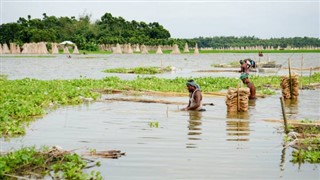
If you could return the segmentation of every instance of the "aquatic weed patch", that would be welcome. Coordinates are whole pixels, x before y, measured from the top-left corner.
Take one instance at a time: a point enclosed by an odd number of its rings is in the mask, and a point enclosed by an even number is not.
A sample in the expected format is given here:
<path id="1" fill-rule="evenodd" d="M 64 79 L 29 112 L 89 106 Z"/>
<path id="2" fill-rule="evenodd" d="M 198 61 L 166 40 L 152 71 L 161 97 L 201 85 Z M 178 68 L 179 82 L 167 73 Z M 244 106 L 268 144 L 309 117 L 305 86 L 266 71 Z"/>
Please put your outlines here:
<path id="1" fill-rule="evenodd" d="M 93 171 L 88 174 L 84 173 L 83 169 L 87 168 L 88 162 L 86 161 L 78 155 L 74 153 L 67 151 L 60 150 L 54 147 L 52 148 L 44 147 L 37 149 L 34 147 L 25 147 L 15 151 L 4 154 L 0 156 L 0 179 L 25 178 L 35 179 L 43 178 L 50 175 L 54 179 L 102 179 L 100 173 Z M 97 166 L 100 164 L 98 163 L 92 166 Z"/>
<path id="2" fill-rule="evenodd" d="M 158 67 L 144 67 L 126 68 L 121 68 L 107 69 L 102 72 L 111 73 L 124 73 L 141 74 L 157 74 L 165 72 L 167 72 L 171 71 L 171 68 L 172 67 L 168 66 L 164 68 Z"/>
<path id="3" fill-rule="evenodd" d="M 37 117 L 40 117 L 46 113 L 45 109 L 57 107 L 61 105 L 73 105 L 80 104 L 82 101 L 81 97 L 90 97 L 95 99 L 100 95 L 91 91 L 90 81 L 75 80 L 70 81 L 64 80 L 43 81 L 25 78 L 27 79 L 15 80 L 0 80 L 0 110 L 1 108 L 0 117 L 0 136 L 7 136 L 20 135 L 25 133 L 24 127 L 27 122 Z"/>
<path id="4" fill-rule="evenodd" d="M 320 137 L 315 138 L 313 137 L 309 138 L 303 139 L 299 141 L 297 146 L 295 146 L 296 150 L 295 149 L 292 153 L 292 162 L 295 163 L 306 163 L 304 162 L 313 163 L 320 163 Z"/>
<path id="5" fill-rule="evenodd" d="M 319 123 L 318 125 L 316 121 L 313 121 L 308 119 L 304 119 L 306 120 L 301 120 L 301 124 L 297 124 L 293 125 L 290 126 L 291 131 L 295 132 L 296 134 L 295 140 L 291 143 L 293 148 L 295 148 L 295 149 L 292 153 L 292 160 L 290 160 L 294 163 L 306 163 L 304 162 L 313 163 L 320 163 L 320 128 Z"/>
<path id="6" fill-rule="evenodd" d="M 76 105 L 84 102 L 84 99 L 89 98 L 96 99 L 101 96 L 98 92 L 106 90 L 123 90 L 146 91 L 173 92 L 187 92 L 186 83 L 189 78 L 183 78 L 179 77 L 174 79 L 169 79 L 153 77 L 139 77 L 133 80 L 123 80 L 117 77 L 108 77 L 100 80 L 87 79 L 87 78 L 68 80 L 51 80 L 47 81 L 31 79 L 27 78 L 19 80 L 8 80 L 5 78 L 0 78 L 0 136 L 10 137 L 24 134 L 26 125 L 32 120 L 43 116 L 50 109 L 65 105 Z M 243 85 L 239 78 L 211 77 L 201 77 L 197 78 L 193 78 L 200 86 L 202 92 L 214 92 L 227 89 L 230 87 L 235 87 L 239 84 Z M 251 76 L 250 81 L 254 83 L 258 92 L 269 94 L 273 94 L 272 89 L 280 89 L 280 77 L 274 76 L 261 77 L 259 76 Z M 310 77 L 310 82 L 319 82 L 320 77 L 320 73 L 316 73 Z M 303 82 L 309 81 L 309 77 L 302 77 Z M 264 86 L 268 83 L 268 87 Z"/>

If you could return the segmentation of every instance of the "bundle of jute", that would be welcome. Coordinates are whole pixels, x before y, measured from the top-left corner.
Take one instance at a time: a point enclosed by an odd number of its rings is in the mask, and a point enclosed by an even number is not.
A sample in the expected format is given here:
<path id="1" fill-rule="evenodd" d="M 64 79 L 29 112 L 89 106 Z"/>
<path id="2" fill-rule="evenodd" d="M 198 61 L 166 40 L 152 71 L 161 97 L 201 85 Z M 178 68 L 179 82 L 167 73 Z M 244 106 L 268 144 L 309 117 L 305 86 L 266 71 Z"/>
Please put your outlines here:
<path id="1" fill-rule="evenodd" d="M 230 112 L 244 112 L 248 111 L 248 98 L 250 94 L 249 88 L 238 88 L 240 89 L 233 88 L 229 88 L 227 93 L 226 98 L 227 111 Z M 239 97 L 238 96 L 238 90 L 239 92 Z M 239 99 L 239 103 L 238 102 L 238 98 Z M 239 109 L 238 107 L 238 103 L 239 105 Z"/>
<path id="2" fill-rule="evenodd" d="M 297 99 L 297 98 L 299 94 L 299 87 L 298 76 L 297 74 L 293 74 L 292 76 L 291 74 L 292 90 L 292 96 L 291 98 L 290 89 L 290 78 L 287 76 L 282 76 L 281 79 L 281 85 L 280 83 L 282 90 L 282 96 L 286 99 Z"/>

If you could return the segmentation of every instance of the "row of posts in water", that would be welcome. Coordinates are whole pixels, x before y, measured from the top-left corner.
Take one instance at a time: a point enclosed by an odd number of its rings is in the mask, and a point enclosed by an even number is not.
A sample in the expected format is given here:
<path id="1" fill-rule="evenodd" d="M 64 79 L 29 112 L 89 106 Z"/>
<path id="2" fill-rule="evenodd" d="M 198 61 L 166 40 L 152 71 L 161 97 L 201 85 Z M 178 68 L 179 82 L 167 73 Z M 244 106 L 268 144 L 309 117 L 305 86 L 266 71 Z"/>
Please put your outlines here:
<path id="1" fill-rule="evenodd" d="M 59 49 L 63 49 L 63 54 L 70 54 L 69 48 L 71 48 L 73 54 L 79 54 L 79 49 L 78 51 L 77 45 L 61 45 L 57 43 L 51 43 L 51 48 L 50 52 L 47 48 L 47 42 L 41 42 L 37 43 L 26 43 L 21 47 L 15 43 L 10 43 L 10 49 L 7 44 L 0 44 L 0 54 L 59 54 Z M 110 51 L 116 54 L 130 54 L 135 53 L 148 54 L 150 50 L 156 51 L 156 54 L 163 54 L 163 50 L 170 50 L 172 54 L 180 54 L 181 52 L 177 44 L 172 45 L 156 46 L 147 46 L 143 44 L 142 45 L 136 44 L 137 45 L 125 44 L 122 45 L 118 44 L 114 45 L 110 44 L 100 44 L 99 49 L 103 51 Z M 265 48 L 262 46 L 252 46 L 250 47 L 241 47 L 219 48 L 214 49 L 217 50 L 280 50 L 280 47 L 276 48 L 269 46 Z M 189 48 L 188 44 L 186 42 L 182 53 L 189 53 L 192 48 L 194 54 L 199 54 L 199 49 L 197 44 L 193 47 Z M 304 48 L 294 48 L 288 47 L 284 49 L 292 50 L 300 49 L 315 50 L 319 50 L 320 47 L 309 46 Z M 213 48 L 200 48 L 200 50 L 213 50 Z"/>

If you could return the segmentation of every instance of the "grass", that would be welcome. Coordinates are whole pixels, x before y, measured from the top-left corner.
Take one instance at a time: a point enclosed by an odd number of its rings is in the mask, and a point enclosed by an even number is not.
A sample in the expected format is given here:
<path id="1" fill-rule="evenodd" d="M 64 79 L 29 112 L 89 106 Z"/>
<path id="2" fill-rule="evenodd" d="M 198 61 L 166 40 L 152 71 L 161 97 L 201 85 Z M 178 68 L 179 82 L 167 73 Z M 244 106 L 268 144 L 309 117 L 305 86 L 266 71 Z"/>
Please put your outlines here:
<path id="1" fill-rule="evenodd" d="M 258 54 L 261 50 L 199 50 L 200 55 L 201 54 L 212 53 L 256 53 Z M 262 52 L 265 53 L 320 53 L 320 50 L 262 50 Z M 108 51 L 96 51 L 90 52 L 85 51 L 89 54 L 112 54 L 112 52 Z M 181 54 L 193 54 L 195 50 L 191 49 L 190 48 L 190 52 L 186 53 L 183 52 L 183 49 L 180 49 Z M 173 51 L 171 50 L 162 50 L 163 54 L 169 54 Z M 156 50 L 148 50 L 149 54 L 156 54 Z M 136 53 L 135 51 L 135 54 L 142 54 L 140 53 Z M 80 51 L 81 53 L 84 51 Z"/>
<path id="2" fill-rule="evenodd" d="M 257 53 L 257 54 L 261 51 L 264 53 L 320 53 L 320 50 L 200 50 L 199 52 L 202 53 Z"/>

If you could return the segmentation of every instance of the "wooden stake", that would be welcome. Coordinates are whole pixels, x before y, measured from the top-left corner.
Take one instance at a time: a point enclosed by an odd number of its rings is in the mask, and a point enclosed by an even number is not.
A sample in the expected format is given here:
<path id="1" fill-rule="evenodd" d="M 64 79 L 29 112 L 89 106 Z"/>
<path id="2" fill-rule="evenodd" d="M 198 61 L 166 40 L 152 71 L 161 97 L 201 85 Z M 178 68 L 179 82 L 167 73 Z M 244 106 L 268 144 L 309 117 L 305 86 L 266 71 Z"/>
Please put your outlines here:
<path id="1" fill-rule="evenodd" d="M 167 119 L 168 117 L 168 105 L 167 108 L 166 113 Z"/>
<path id="2" fill-rule="evenodd" d="M 302 53 L 301 64 L 301 71 L 300 69 L 301 73 L 300 77 L 301 81 L 301 90 L 303 86 L 302 81 L 302 72 L 304 60 L 303 54 Z"/>
<path id="3" fill-rule="evenodd" d="M 283 97 L 280 97 L 280 99 L 282 111 L 284 122 L 284 126 L 285 128 L 284 129 L 286 134 L 290 133 L 289 132 L 287 124 L 287 119 L 285 111 L 284 102 L 284 101 Z"/>
<path id="4" fill-rule="evenodd" d="M 309 82 L 309 86 L 310 86 L 311 80 L 312 71 L 312 67 L 310 67 Z"/>
<path id="5" fill-rule="evenodd" d="M 290 92 L 290 99 L 294 98 L 293 97 L 293 90 L 292 81 L 291 77 L 292 79 L 291 74 L 291 60 L 289 57 L 288 62 L 289 74 L 289 78 Z"/>

